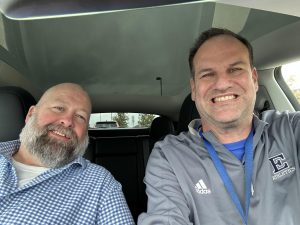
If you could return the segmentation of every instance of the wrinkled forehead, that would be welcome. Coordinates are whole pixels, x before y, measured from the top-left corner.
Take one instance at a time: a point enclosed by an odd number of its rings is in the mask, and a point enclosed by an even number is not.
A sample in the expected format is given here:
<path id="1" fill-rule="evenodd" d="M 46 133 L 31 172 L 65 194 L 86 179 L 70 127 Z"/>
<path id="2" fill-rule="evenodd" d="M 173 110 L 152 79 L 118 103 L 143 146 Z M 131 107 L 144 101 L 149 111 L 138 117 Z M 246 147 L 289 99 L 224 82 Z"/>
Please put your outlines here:
<path id="1" fill-rule="evenodd" d="M 230 47 L 232 49 L 234 49 L 240 51 L 249 55 L 249 50 L 245 44 L 236 38 L 232 36 L 228 35 L 218 35 L 207 40 L 199 47 L 197 52 L 196 53 L 196 54 L 204 52 L 216 53 L 221 52 L 226 50 Z"/>
<path id="2" fill-rule="evenodd" d="M 195 55 L 194 60 L 193 59 L 194 66 L 198 64 L 202 64 L 206 62 L 206 61 L 210 62 L 214 62 L 220 59 L 217 59 L 217 57 L 221 57 L 223 61 L 226 60 L 230 60 L 231 57 L 242 56 L 248 61 L 249 60 L 250 62 L 249 53 L 249 52 L 247 48 L 242 42 L 235 38 L 228 35 L 218 35 L 220 36 L 213 37 L 204 42 L 199 48 Z"/>
<path id="3" fill-rule="evenodd" d="M 91 112 L 91 102 L 89 97 L 87 93 L 82 89 L 76 86 L 68 87 L 61 86 L 59 87 L 52 88 L 45 92 L 45 93 L 41 98 L 38 104 L 39 105 L 46 104 L 52 102 L 67 104 L 77 108 L 86 111 L 89 115 Z"/>

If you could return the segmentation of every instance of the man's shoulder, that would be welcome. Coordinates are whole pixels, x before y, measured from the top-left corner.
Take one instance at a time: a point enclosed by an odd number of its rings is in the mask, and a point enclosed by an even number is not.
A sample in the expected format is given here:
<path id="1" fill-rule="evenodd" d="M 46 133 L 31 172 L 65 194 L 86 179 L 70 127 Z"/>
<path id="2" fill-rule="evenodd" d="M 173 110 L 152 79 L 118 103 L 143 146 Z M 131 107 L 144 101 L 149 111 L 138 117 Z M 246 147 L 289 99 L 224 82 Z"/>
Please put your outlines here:
<path id="1" fill-rule="evenodd" d="M 107 169 L 100 165 L 92 163 L 88 160 L 83 158 L 82 159 L 85 163 L 85 165 L 81 174 L 82 179 L 87 180 L 92 183 L 100 184 L 101 183 L 106 183 L 112 185 L 116 185 L 118 186 L 119 184 L 115 179 L 111 172 L 107 170 Z"/>
<path id="2" fill-rule="evenodd" d="M 0 143 L 0 154 L 5 155 L 3 156 L 10 157 L 18 148 L 19 150 L 20 145 L 20 141 L 18 140 L 11 140 L 13 141 L 1 142 Z"/>
<path id="3" fill-rule="evenodd" d="M 93 163 L 86 159 L 82 158 L 82 162 L 83 160 L 85 165 L 84 168 L 83 172 L 92 176 L 101 177 L 111 176 L 111 174 L 107 169 L 102 166 L 98 164 Z"/>
<path id="4" fill-rule="evenodd" d="M 200 138 L 192 134 L 188 131 L 184 131 L 177 135 L 168 135 L 163 139 L 165 140 L 160 141 L 155 144 L 151 154 L 150 158 L 170 158 L 168 157 L 176 158 L 180 158 L 186 156 L 186 154 L 189 154 L 197 149 L 197 145 L 198 147 L 200 143 Z"/>
<path id="5" fill-rule="evenodd" d="M 177 135 L 170 134 L 166 136 L 163 140 L 157 142 L 156 144 L 160 146 L 161 147 L 165 147 L 169 145 L 173 146 L 176 145 L 183 143 L 187 141 L 190 141 L 191 137 L 191 135 L 188 131 L 184 131 Z"/>
<path id="6" fill-rule="evenodd" d="M 262 120 L 270 124 L 273 123 L 279 122 L 283 120 L 287 120 L 291 122 L 291 121 L 295 120 L 299 120 L 300 118 L 300 112 L 296 112 L 284 111 L 282 112 L 274 110 L 266 110 L 268 111 L 264 111 L 261 116 L 261 120 Z"/>
<path id="7" fill-rule="evenodd" d="M 201 125 L 201 120 L 199 119 L 193 119 L 189 124 L 187 128 L 187 131 L 183 131 L 176 135 L 172 134 L 167 135 L 163 140 L 157 142 L 156 144 L 162 146 L 166 147 L 169 145 L 173 146 L 176 145 L 189 144 L 189 142 L 194 142 L 199 138 L 198 135 L 198 131 L 197 131 Z"/>

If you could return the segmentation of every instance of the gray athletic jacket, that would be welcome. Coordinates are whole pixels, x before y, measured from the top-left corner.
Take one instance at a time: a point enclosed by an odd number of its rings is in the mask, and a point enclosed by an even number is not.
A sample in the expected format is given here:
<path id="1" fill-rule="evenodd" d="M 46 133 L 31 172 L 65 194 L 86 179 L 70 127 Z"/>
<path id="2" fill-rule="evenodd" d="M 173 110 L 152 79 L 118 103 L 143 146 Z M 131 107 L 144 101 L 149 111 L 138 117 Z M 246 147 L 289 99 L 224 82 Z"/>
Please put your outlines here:
<path id="1" fill-rule="evenodd" d="M 148 196 L 148 211 L 139 216 L 138 224 L 143 225 L 165 224 L 180 225 L 190 224 L 201 225 L 232 225 L 243 224 L 240 215 L 226 190 L 220 177 L 205 147 L 202 138 L 198 135 L 198 130 L 201 125 L 201 120 L 193 120 L 189 126 L 189 132 L 183 132 L 177 136 L 170 135 L 155 145 L 148 162 L 144 181 L 147 187 L 146 191 Z M 250 205 L 248 221 L 248 225 L 300 225 L 300 176 L 299 163 L 300 129 L 300 113 L 295 113 L 268 111 L 263 114 L 262 120 L 254 117 L 255 134 L 253 139 L 254 153 L 252 184 L 253 190 Z M 240 200 L 244 207 L 244 166 L 235 156 L 221 145 L 210 131 L 203 134 L 212 143 L 232 180 Z"/>

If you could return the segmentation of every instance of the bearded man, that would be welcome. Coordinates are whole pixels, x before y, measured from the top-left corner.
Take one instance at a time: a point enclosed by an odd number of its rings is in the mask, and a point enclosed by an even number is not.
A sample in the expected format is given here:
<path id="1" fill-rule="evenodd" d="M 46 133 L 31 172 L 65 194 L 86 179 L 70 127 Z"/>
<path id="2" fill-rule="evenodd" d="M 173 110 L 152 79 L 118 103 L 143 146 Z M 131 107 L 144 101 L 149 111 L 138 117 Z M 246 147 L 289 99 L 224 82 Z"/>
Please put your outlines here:
<path id="1" fill-rule="evenodd" d="M 79 85 L 71 83 L 64 83 L 52 87 L 46 91 L 39 101 L 36 106 L 31 106 L 25 120 L 26 124 L 20 135 L 20 140 L 16 140 L 0 143 L 0 224 L 130 224 L 134 224 L 120 185 L 107 170 L 100 166 L 91 163 L 82 157 L 88 145 L 88 136 L 87 132 L 91 110 L 91 102 L 89 96 Z"/>

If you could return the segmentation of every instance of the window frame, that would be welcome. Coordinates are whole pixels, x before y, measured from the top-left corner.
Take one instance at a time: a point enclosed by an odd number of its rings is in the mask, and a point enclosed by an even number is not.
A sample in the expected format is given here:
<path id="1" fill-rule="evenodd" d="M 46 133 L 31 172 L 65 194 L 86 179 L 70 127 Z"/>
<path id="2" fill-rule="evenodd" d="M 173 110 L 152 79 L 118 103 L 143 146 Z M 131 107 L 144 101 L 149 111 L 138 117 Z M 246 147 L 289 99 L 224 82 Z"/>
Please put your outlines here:
<path id="1" fill-rule="evenodd" d="M 285 94 L 288 99 L 293 107 L 296 111 L 300 111 L 300 104 L 290 88 L 283 77 L 281 70 L 282 66 L 275 68 L 274 72 L 274 76 L 276 81 L 282 90 Z"/>

